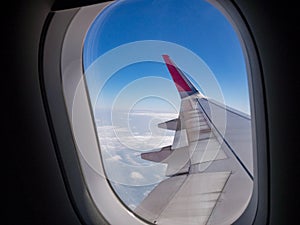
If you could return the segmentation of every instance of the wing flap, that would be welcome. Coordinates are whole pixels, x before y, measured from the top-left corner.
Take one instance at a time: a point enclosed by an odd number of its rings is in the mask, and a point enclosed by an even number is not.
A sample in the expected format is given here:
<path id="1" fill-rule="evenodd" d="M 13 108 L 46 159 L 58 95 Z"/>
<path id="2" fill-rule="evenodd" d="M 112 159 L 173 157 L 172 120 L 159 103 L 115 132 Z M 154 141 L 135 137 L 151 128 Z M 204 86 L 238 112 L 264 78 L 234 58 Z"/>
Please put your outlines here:
<path id="1" fill-rule="evenodd" d="M 189 148 L 191 163 L 192 164 L 196 164 L 213 161 L 215 160 L 226 159 L 227 157 L 224 151 L 222 150 L 221 145 L 215 138 L 211 138 L 211 139 L 204 140 L 190 143 Z"/>
<path id="2" fill-rule="evenodd" d="M 188 175 L 181 175 L 179 176 L 171 177 L 163 181 L 151 191 L 151 196 L 146 197 L 144 201 L 135 209 L 135 213 L 136 213 L 144 218 L 149 221 L 153 222 L 157 221 L 158 218 L 161 213 L 166 207 L 167 205 L 178 191 L 186 179 Z"/>
<path id="3" fill-rule="evenodd" d="M 151 217 L 145 217 L 151 222 L 163 225 L 177 224 L 196 225 L 206 224 L 216 204 L 231 173 L 229 172 L 215 172 L 213 173 L 206 173 L 194 174 L 187 176 L 179 176 L 175 183 L 176 187 L 173 187 L 170 193 L 168 193 L 166 197 L 161 194 L 161 198 L 165 198 L 165 204 L 161 204 L 163 199 L 147 197 L 140 206 L 136 210 L 137 213 L 143 213 L 147 212 L 147 215 L 143 214 L 143 216 L 151 215 Z M 174 176 L 165 181 L 154 190 L 154 192 L 165 190 L 173 184 Z M 158 211 L 157 205 L 159 209 Z"/>

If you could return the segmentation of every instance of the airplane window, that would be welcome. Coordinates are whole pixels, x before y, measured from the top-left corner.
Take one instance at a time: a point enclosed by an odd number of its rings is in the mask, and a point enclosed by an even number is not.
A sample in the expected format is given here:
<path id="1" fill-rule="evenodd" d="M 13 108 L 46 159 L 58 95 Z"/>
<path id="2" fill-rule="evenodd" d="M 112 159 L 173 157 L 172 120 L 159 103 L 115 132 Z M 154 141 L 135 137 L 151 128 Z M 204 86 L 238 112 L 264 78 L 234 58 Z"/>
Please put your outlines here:
<path id="1" fill-rule="evenodd" d="M 99 14 L 91 25 L 86 36 L 83 48 L 83 67 L 100 148 L 100 153 L 105 175 L 113 191 L 123 204 L 138 217 L 155 224 L 232 224 L 241 216 L 247 207 L 252 196 L 254 173 L 250 100 L 245 56 L 239 38 L 231 24 L 219 10 L 206 1 L 192 0 L 184 2 L 175 0 L 126 0 L 113 2 Z"/>

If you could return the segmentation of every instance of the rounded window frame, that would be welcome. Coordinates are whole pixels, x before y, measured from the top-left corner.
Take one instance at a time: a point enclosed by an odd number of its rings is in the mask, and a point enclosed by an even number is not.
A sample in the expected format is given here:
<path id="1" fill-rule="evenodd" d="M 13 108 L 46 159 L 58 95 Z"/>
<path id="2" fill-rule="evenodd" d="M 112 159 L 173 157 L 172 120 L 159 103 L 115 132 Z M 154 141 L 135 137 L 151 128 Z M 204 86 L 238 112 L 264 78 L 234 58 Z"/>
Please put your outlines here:
<path id="1" fill-rule="evenodd" d="M 80 79 L 84 79 L 82 57 L 82 52 L 85 35 L 94 19 L 110 2 L 74 9 L 54 11 L 50 13 L 44 27 L 44 33 L 41 38 L 40 57 L 40 67 L 41 89 L 45 96 L 44 100 L 52 128 L 52 133 L 55 138 L 56 152 L 73 207 L 84 223 L 93 224 L 121 224 L 129 221 L 133 224 L 151 224 L 134 214 L 120 200 L 115 194 L 108 181 L 104 179 L 101 187 L 101 195 L 106 197 L 97 204 L 85 173 L 88 168 L 84 168 L 78 150 L 78 144 L 76 138 L 76 128 L 72 122 L 73 114 L 72 110 L 75 96 L 74 83 L 78 83 Z M 234 224 L 246 224 L 250 220 L 257 224 L 267 221 L 268 209 L 268 179 L 267 154 L 265 108 L 261 66 L 253 37 L 245 19 L 239 10 L 237 5 L 229 1 L 215 0 L 207 1 L 222 12 L 234 28 L 239 37 L 246 60 L 252 120 L 254 164 L 254 191 L 250 202 L 246 210 Z M 92 131 L 99 151 L 100 147 L 95 129 L 86 86 L 82 85 L 82 94 L 85 94 L 85 112 L 91 126 L 85 128 Z M 117 216 L 110 210 L 118 212 Z M 105 205 L 101 204 L 106 201 Z"/>

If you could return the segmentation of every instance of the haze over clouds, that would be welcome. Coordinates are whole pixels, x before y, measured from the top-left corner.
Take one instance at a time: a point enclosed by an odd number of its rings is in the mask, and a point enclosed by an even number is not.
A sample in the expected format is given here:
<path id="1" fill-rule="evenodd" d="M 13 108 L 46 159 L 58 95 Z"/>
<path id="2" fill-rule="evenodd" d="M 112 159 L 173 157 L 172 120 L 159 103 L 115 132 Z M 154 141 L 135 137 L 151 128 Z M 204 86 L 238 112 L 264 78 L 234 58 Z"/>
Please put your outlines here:
<path id="1" fill-rule="evenodd" d="M 133 179 L 144 179 L 144 177 L 141 173 L 134 171 L 135 172 L 131 172 L 130 177 Z"/>
<path id="2" fill-rule="evenodd" d="M 120 197 L 130 208 L 134 209 L 160 181 L 166 178 L 165 173 L 166 165 L 152 162 L 141 159 L 141 153 L 150 150 L 158 149 L 172 144 L 174 137 L 174 131 L 169 131 L 157 128 L 157 123 L 176 118 L 177 114 L 173 113 L 168 113 L 145 111 L 132 111 L 129 117 L 122 115 L 127 112 L 120 112 L 120 118 L 129 118 L 130 121 L 127 127 L 118 127 L 111 125 L 111 116 L 101 117 L 96 119 L 98 136 L 101 149 L 101 153 L 106 173 L 113 187 Z M 150 127 L 148 123 L 154 122 Z"/>

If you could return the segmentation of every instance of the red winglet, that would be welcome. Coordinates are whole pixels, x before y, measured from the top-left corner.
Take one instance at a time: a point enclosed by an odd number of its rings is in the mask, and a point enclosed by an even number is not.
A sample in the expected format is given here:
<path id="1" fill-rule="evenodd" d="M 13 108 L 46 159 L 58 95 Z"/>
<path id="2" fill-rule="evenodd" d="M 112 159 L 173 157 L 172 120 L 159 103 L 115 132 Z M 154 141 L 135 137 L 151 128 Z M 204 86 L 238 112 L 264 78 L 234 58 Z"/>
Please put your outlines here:
<path id="1" fill-rule="evenodd" d="M 178 67 L 174 64 L 168 55 L 162 55 L 163 58 L 172 77 L 179 92 L 185 92 L 192 91 L 191 88 L 184 79 L 181 74 L 182 73 Z"/>

